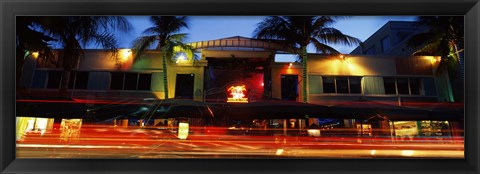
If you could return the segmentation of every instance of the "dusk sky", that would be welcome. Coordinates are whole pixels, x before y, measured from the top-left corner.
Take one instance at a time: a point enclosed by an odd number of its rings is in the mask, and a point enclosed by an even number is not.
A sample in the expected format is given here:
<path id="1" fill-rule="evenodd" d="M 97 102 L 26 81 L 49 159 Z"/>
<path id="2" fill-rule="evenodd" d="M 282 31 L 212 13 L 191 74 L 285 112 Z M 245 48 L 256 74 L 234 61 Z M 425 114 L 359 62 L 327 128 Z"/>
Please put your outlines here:
<path id="1" fill-rule="evenodd" d="M 190 16 L 188 21 L 189 29 L 182 32 L 189 33 L 186 42 L 191 42 L 212 40 L 235 36 L 252 37 L 252 34 L 258 23 L 266 16 Z M 417 18 L 414 16 L 353 16 L 339 21 L 332 26 L 338 29 L 345 34 L 356 37 L 363 41 L 364 41 L 376 31 L 389 21 L 413 21 Z M 131 41 L 136 37 L 140 36 L 143 30 L 152 25 L 148 19 L 148 17 L 142 16 L 129 16 L 128 18 L 134 27 L 134 31 L 128 34 L 126 34 L 120 39 L 121 43 L 120 48 L 131 48 Z M 343 54 L 348 54 L 357 46 L 349 47 L 341 45 L 331 45 Z M 312 48 L 307 52 L 315 52 Z"/>

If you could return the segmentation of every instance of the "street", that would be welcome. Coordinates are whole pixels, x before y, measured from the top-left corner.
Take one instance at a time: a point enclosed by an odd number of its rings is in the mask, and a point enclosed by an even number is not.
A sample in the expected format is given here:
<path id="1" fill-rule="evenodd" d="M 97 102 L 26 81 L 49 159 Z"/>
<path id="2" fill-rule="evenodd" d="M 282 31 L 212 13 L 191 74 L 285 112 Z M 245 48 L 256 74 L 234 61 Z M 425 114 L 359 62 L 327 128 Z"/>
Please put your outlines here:
<path id="1" fill-rule="evenodd" d="M 436 138 L 420 138 L 397 140 L 387 137 L 337 137 L 333 136 L 323 137 L 292 136 L 276 135 L 230 135 L 225 133 L 227 128 L 216 128 L 218 131 L 207 133 L 203 127 L 191 127 L 189 136 L 184 140 L 178 138 L 174 128 L 143 127 L 117 127 L 109 125 L 84 125 L 75 137 L 66 137 L 59 130 L 45 133 L 33 132 L 26 133 L 22 139 L 17 141 L 16 153 L 18 158 L 156 158 L 464 158 L 464 145 L 463 138 L 440 139 Z"/>

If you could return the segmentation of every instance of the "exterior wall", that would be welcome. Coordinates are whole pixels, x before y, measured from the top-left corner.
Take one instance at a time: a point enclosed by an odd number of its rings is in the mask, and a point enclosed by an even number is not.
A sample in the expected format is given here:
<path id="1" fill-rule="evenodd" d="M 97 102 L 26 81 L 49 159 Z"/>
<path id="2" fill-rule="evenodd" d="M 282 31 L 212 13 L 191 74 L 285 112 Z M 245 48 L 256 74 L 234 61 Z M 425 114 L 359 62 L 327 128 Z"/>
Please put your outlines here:
<path id="1" fill-rule="evenodd" d="M 385 102 L 400 104 L 403 102 L 421 101 L 429 102 L 444 101 L 447 89 L 443 90 L 438 86 L 447 85 L 435 79 L 434 90 L 438 94 L 434 96 L 428 96 L 423 92 L 419 95 L 385 94 L 383 77 L 390 77 L 430 78 L 434 80 L 434 67 L 438 66 L 438 62 L 431 61 L 437 57 L 425 56 L 421 57 L 387 56 L 374 56 L 344 55 L 343 59 L 338 56 L 330 56 L 315 54 L 309 54 L 308 63 L 308 68 L 309 80 L 308 84 L 309 90 L 309 103 L 326 104 L 334 102 L 362 100 L 367 100 Z M 323 92 L 322 76 L 361 76 L 361 93 L 355 94 L 327 93 Z M 301 79 L 301 63 L 293 63 L 293 67 L 289 68 L 289 63 L 274 63 L 272 66 L 272 87 L 273 98 L 281 98 L 281 75 L 286 74 L 297 74 L 300 83 Z M 296 100 L 301 99 L 302 82 L 298 86 L 300 97 Z M 376 90 L 371 90 L 373 86 Z"/>
<path id="2" fill-rule="evenodd" d="M 271 57 L 272 53 L 273 52 L 267 51 L 246 51 L 228 50 L 202 50 L 202 59 L 204 59 L 208 57 L 219 58 L 233 58 L 231 57 L 240 58 L 267 58 Z"/>
<path id="3" fill-rule="evenodd" d="M 389 21 L 371 36 L 364 41 L 363 45 L 360 46 L 353 50 L 350 54 L 356 54 L 363 55 L 368 54 L 367 51 L 370 48 L 374 48 L 375 52 L 373 55 L 396 55 L 407 56 L 411 55 L 415 50 L 415 48 L 407 46 L 408 37 L 409 38 L 413 35 L 424 31 L 426 28 L 418 28 L 417 23 L 416 22 L 400 21 Z M 381 39 L 388 38 L 389 49 L 382 51 L 382 46 Z"/>
<path id="4" fill-rule="evenodd" d="M 174 62 L 170 62 L 168 65 L 167 70 L 167 74 L 168 74 L 167 78 L 168 82 L 169 98 L 174 98 L 175 94 L 175 92 L 176 78 L 177 74 L 194 74 L 194 100 L 201 101 L 203 100 L 203 90 L 204 84 L 203 86 L 204 80 L 203 82 L 204 72 L 204 66 L 176 66 Z M 163 97 L 165 96 L 161 97 L 159 98 L 165 98 Z M 162 76 L 162 80 L 163 82 L 163 78 Z"/>
<path id="5" fill-rule="evenodd" d="M 308 70 L 309 78 L 309 102 L 314 103 L 321 101 L 347 100 L 356 100 L 369 98 L 394 102 L 418 100 L 436 98 L 440 101 L 451 101 L 451 90 L 446 76 L 437 76 L 433 73 L 438 63 L 435 57 L 429 56 L 418 57 L 388 56 L 375 56 L 345 55 L 342 59 L 338 56 L 329 56 L 317 54 L 309 54 Z M 85 58 L 79 61 L 78 71 L 89 71 L 88 88 L 71 90 L 72 96 L 101 96 L 106 97 L 110 96 L 125 97 L 149 97 L 164 98 L 162 59 L 158 51 L 147 52 L 142 58 L 134 62 L 131 57 L 120 62 L 115 61 L 111 53 L 98 50 L 90 50 L 85 53 Z M 437 96 L 414 96 L 386 95 L 383 91 L 383 77 L 435 77 Z M 205 60 L 189 60 L 178 62 L 168 60 L 167 68 L 168 74 L 169 98 L 174 98 L 175 92 L 176 78 L 177 74 L 194 74 L 194 100 L 203 101 L 204 85 L 204 68 L 209 63 Z M 128 72 L 151 73 L 151 89 L 146 91 L 118 90 L 110 90 L 110 72 Z M 341 94 L 323 93 L 322 76 L 362 76 L 362 90 L 361 94 Z M 291 67 L 288 63 L 272 63 L 271 67 L 272 89 L 272 98 L 281 98 L 281 75 L 298 75 L 298 102 L 302 97 L 301 64 L 293 62 Z M 31 93 L 41 95 L 51 95 L 59 89 L 30 89 Z M 207 51 L 202 53 L 202 57 L 227 55 L 230 51 Z M 32 83 L 30 79 L 36 76 L 32 73 L 24 73 L 23 84 Z M 378 89 L 372 91 L 364 84 L 374 84 L 378 84 Z M 252 52 L 249 51 L 245 53 L 233 51 L 237 55 L 251 56 Z M 26 67 L 35 66 L 35 61 L 27 61 Z M 270 55 L 265 52 L 260 52 L 258 57 Z M 40 66 L 36 69 L 51 69 Z"/>
<path id="6" fill-rule="evenodd" d="M 309 55 L 307 69 L 309 74 L 328 75 L 344 75 L 367 76 L 377 75 L 388 76 L 392 76 L 396 75 L 395 60 L 389 57 L 373 56 L 344 55 L 344 58 L 337 57 L 330 57 L 319 55 Z"/>
<path id="7" fill-rule="evenodd" d="M 302 67 L 300 63 L 292 63 L 292 65 L 289 69 L 289 63 L 275 63 L 271 66 L 272 94 L 272 98 L 280 99 L 281 97 L 281 75 L 298 75 L 298 82 L 299 80 L 298 87 L 298 92 L 299 96 L 297 97 L 297 101 L 301 101 L 299 100 L 303 98 L 301 91 L 303 87 L 302 83 L 300 83 L 302 79 Z"/>
<path id="8" fill-rule="evenodd" d="M 117 58 L 113 53 L 100 50 L 86 50 L 84 58 L 81 58 L 75 71 L 89 71 L 88 86 L 86 89 L 69 89 L 70 93 L 72 97 L 109 98 L 113 97 L 120 98 L 165 98 L 163 83 L 163 72 L 161 52 L 157 51 L 149 51 L 134 62 L 132 54 L 126 54 L 126 57 L 122 57 L 122 50 L 118 52 Z M 176 63 L 170 60 L 167 66 L 168 74 L 167 78 L 169 87 L 169 98 L 173 98 L 175 93 L 176 74 L 195 74 L 194 85 L 194 100 L 202 100 L 203 82 L 203 67 L 206 66 L 206 61 L 190 61 Z M 110 82 L 111 78 L 111 72 L 127 72 L 146 73 L 151 74 L 151 79 L 150 90 L 143 90 L 139 91 L 133 90 L 111 90 Z M 32 83 L 36 70 L 51 70 L 62 71 L 60 69 L 44 63 L 38 63 L 34 58 L 29 58 L 25 65 L 26 69 L 22 75 L 22 84 L 32 88 Z M 58 94 L 59 89 L 50 89 L 41 88 L 37 89 L 30 89 L 29 95 L 38 96 L 50 96 Z"/>

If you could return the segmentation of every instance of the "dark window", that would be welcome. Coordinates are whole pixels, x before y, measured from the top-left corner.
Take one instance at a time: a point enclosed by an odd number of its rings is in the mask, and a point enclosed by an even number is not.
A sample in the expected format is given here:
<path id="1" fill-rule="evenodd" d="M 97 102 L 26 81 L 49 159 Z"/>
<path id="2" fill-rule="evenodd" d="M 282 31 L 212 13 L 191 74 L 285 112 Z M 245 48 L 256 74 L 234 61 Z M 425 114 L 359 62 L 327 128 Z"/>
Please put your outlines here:
<path id="1" fill-rule="evenodd" d="M 150 90 L 151 88 L 151 76 L 153 75 L 149 74 L 141 74 L 139 75 L 138 86 L 138 90 Z"/>
<path id="2" fill-rule="evenodd" d="M 381 39 L 382 52 L 386 52 L 389 48 L 390 49 L 389 37 L 387 34 L 387 36 Z"/>
<path id="3" fill-rule="evenodd" d="M 396 94 L 395 79 L 396 78 L 391 78 L 385 77 L 384 80 L 385 94 Z"/>
<path id="4" fill-rule="evenodd" d="M 111 74 L 111 78 L 110 89 L 115 90 L 119 90 L 123 89 L 124 73 L 116 72 L 112 72 Z"/>
<path id="5" fill-rule="evenodd" d="M 86 89 L 87 87 L 88 82 L 89 72 L 76 72 L 75 87 L 75 89 Z M 74 79 L 70 79 L 71 82 Z"/>
<path id="6" fill-rule="evenodd" d="M 406 39 L 408 36 L 412 34 L 412 32 L 399 32 L 397 33 L 398 39 L 396 42 L 397 43 L 399 43 Z"/>
<path id="7" fill-rule="evenodd" d="M 336 77 L 336 81 L 337 93 L 349 93 L 348 84 L 348 77 Z"/>
<path id="8" fill-rule="evenodd" d="M 138 77 L 138 73 L 125 73 L 125 78 L 124 89 L 127 90 L 136 90 Z"/>
<path id="9" fill-rule="evenodd" d="M 32 88 L 45 88 L 45 84 L 47 77 L 48 73 L 49 72 L 45 71 L 38 70 L 36 71 L 35 72 L 32 84 Z"/>
<path id="10" fill-rule="evenodd" d="M 56 88 L 56 89 L 60 88 L 60 87 L 62 72 L 58 71 L 49 71 L 48 74 L 47 88 Z"/>
<path id="11" fill-rule="evenodd" d="M 409 79 L 410 87 L 411 95 L 420 95 L 420 79 L 418 78 L 411 78 Z"/>
<path id="12" fill-rule="evenodd" d="M 321 77 L 323 78 L 323 89 L 324 93 L 335 93 L 335 90 L 334 77 L 330 76 L 325 76 Z"/>
<path id="13" fill-rule="evenodd" d="M 397 78 L 396 81 L 397 79 L 397 84 L 398 94 L 401 94 L 408 95 L 409 93 L 408 78 Z"/>
<path id="14" fill-rule="evenodd" d="M 361 93 L 361 77 L 349 77 L 350 87 L 350 93 L 358 94 Z"/>
<path id="15" fill-rule="evenodd" d="M 72 89 L 74 84 L 75 78 L 76 71 L 75 73 L 75 71 L 71 71 L 69 76 L 70 76 L 68 85 L 68 89 Z"/>
<path id="16" fill-rule="evenodd" d="M 437 95 L 434 79 L 432 78 L 423 78 L 423 84 L 425 92 L 425 95 L 428 96 L 435 96 Z"/>

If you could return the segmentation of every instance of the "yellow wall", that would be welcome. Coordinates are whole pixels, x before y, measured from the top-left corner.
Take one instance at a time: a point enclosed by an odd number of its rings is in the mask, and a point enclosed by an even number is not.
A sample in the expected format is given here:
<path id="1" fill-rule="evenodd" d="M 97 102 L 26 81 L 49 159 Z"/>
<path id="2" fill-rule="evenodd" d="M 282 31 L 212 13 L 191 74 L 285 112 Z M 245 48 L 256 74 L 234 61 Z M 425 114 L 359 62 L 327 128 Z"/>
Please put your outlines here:
<path id="1" fill-rule="evenodd" d="M 431 60 L 427 57 L 415 57 L 383 56 L 374 56 L 370 55 L 366 56 L 354 55 L 344 55 L 344 57 L 315 54 L 309 54 L 308 59 L 307 68 L 309 76 L 314 75 L 357 76 L 397 76 L 397 70 L 396 59 L 408 59 Z M 302 97 L 302 68 L 301 63 L 293 63 L 293 67 L 289 68 L 289 63 L 274 63 L 272 66 L 272 98 L 281 98 L 281 75 L 288 74 L 297 74 L 299 81 L 298 92 L 299 94 L 298 101 L 301 101 Z M 415 67 L 425 65 L 432 66 L 429 64 L 419 64 L 415 65 L 397 65 L 400 66 L 409 66 L 418 68 L 422 67 Z M 312 97 L 310 94 L 309 98 L 309 102 L 313 102 Z M 432 70 L 432 75 L 434 75 Z"/>
<path id="2" fill-rule="evenodd" d="M 276 63 L 271 66 L 272 70 L 271 74 L 272 76 L 272 97 L 275 98 L 281 98 L 281 75 L 298 75 L 298 81 L 301 82 L 302 78 L 302 68 L 300 63 L 292 63 L 292 65 L 289 69 L 289 63 Z M 298 90 L 299 97 L 298 95 L 297 100 L 297 101 L 301 100 L 303 95 L 302 95 L 301 91 L 302 89 L 303 83 L 299 83 Z"/>
<path id="3" fill-rule="evenodd" d="M 79 70 L 83 70 L 90 71 L 94 70 L 101 71 L 122 71 L 145 72 L 163 72 L 161 52 L 157 51 L 149 51 L 142 55 L 140 59 L 133 61 L 133 56 L 131 55 L 125 60 L 120 63 L 114 59 L 112 53 L 96 50 L 91 51 L 86 51 L 85 58 L 80 61 Z M 195 74 L 194 85 L 194 100 L 203 100 L 203 86 L 204 67 L 208 63 L 205 61 L 190 61 L 177 63 L 167 58 L 167 78 L 168 82 L 169 98 L 174 98 L 175 94 L 176 74 Z M 158 98 L 165 98 L 165 94 L 163 90 L 163 76 L 158 78 L 152 78 L 152 88 L 155 82 L 162 85 L 160 91 L 151 91 Z"/>
<path id="4" fill-rule="evenodd" d="M 347 55 L 343 58 L 336 56 L 310 55 L 309 54 L 307 68 L 309 74 L 334 75 L 355 75 L 364 76 L 373 75 L 392 76 L 396 75 L 395 59 L 388 57 L 380 57 L 370 56 L 368 57 L 364 56 L 362 57 L 354 55 Z"/>
<path id="5" fill-rule="evenodd" d="M 203 90 L 204 84 L 203 86 L 204 80 L 203 82 L 204 72 L 204 66 L 187 66 L 185 65 L 181 66 L 174 63 L 176 62 L 169 62 L 167 69 L 167 75 L 169 95 L 169 98 L 174 98 L 175 94 L 176 76 L 178 74 L 194 74 L 194 90 L 193 92 L 194 96 L 194 100 L 198 100 L 199 101 L 203 100 Z"/>

